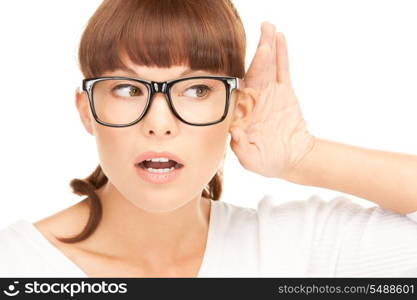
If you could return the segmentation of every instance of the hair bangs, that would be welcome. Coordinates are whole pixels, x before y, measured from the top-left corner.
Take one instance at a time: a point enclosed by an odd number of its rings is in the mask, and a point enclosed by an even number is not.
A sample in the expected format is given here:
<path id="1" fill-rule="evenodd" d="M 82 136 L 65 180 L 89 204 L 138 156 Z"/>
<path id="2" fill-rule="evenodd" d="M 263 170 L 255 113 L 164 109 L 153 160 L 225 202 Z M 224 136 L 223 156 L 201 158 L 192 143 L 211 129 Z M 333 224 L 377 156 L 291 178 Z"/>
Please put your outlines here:
<path id="1" fill-rule="evenodd" d="M 79 50 L 80 67 L 85 77 L 97 77 L 105 72 L 125 67 L 129 63 L 142 66 L 166 68 L 179 65 L 186 65 L 194 70 L 205 70 L 216 73 L 243 78 L 245 71 L 244 63 L 246 43 L 244 30 L 240 19 L 236 17 L 237 13 L 229 1 L 177 0 L 112 0 L 103 2 L 91 19 L 82 37 Z"/>

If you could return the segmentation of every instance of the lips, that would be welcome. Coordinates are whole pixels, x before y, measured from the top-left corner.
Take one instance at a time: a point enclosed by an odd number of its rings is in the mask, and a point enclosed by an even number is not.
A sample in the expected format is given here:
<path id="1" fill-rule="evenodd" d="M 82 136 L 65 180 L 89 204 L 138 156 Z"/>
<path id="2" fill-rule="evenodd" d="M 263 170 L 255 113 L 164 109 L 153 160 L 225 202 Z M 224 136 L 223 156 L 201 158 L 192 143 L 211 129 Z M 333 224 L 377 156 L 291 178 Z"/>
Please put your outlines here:
<path id="1" fill-rule="evenodd" d="M 172 153 L 166 151 L 162 152 L 146 151 L 148 152 L 145 152 L 136 157 L 135 161 L 134 163 L 136 167 L 138 165 L 145 160 L 149 159 L 154 158 L 164 157 L 174 161 L 178 163 L 179 165 L 184 166 L 184 164 L 183 160 L 176 155 Z"/>

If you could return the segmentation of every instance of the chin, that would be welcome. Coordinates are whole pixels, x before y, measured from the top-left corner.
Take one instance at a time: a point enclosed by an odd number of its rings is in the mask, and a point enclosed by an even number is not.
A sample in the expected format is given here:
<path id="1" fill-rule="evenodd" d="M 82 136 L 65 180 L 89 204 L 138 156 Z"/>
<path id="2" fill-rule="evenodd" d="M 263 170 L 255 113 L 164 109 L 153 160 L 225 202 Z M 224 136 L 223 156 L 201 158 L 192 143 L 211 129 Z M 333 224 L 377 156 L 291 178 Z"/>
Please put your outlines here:
<path id="1" fill-rule="evenodd" d="M 164 192 L 166 193 L 156 193 L 153 191 L 146 195 L 140 195 L 136 198 L 141 200 L 133 200 L 132 203 L 137 207 L 147 212 L 152 213 L 168 213 L 173 211 L 185 205 L 190 201 L 191 201 L 191 197 L 182 196 L 178 197 L 178 194 L 174 196 L 170 193 Z"/>

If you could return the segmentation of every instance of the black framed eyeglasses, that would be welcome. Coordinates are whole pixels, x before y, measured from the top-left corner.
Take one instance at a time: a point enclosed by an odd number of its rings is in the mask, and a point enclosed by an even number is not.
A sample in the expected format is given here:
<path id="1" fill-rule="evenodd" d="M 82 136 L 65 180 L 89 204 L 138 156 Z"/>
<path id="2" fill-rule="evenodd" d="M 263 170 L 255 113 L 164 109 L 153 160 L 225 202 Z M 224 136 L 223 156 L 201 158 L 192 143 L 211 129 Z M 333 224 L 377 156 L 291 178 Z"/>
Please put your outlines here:
<path id="1" fill-rule="evenodd" d="M 126 127 L 138 123 L 146 114 L 152 103 L 153 95 L 159 92 L 165 94 L 171 111 L 181 121 L 192 126 L 206 126 L 216 124 L 223 121 L 227 115 L 231 96 L 233 89 L 238 88 L 238 77 L 230 77 L 206 75 L 187 77 L 161 82 L 150 81 L 132 77 L 116 76 L 87 78 L 82 80 L 82 90 L 87 92 L 91 110 L 96 121 L 104 126 L 115 127 Z"/>

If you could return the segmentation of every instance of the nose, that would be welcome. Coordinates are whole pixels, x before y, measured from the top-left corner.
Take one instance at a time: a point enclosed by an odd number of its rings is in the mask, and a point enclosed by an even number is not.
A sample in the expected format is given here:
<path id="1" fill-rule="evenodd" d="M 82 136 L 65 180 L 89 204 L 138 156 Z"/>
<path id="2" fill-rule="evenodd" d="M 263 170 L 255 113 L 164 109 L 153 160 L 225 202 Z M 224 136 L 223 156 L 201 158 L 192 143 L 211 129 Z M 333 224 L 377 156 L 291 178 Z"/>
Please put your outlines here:
<path id="1" fill-rule="evenodd" d="M 176 118 L 172 112 L 169 105 L 167 97 L 164 93 L 160 92 L 153 93 L 154 94 L 147 112 L 143 119 L 141 121 L 143 125 L 144 134 L 148 136 L 161 136 L 159 137 L 170 136 L 176 134 L 177 130 L 178 122 L 176 122 Z"/>

